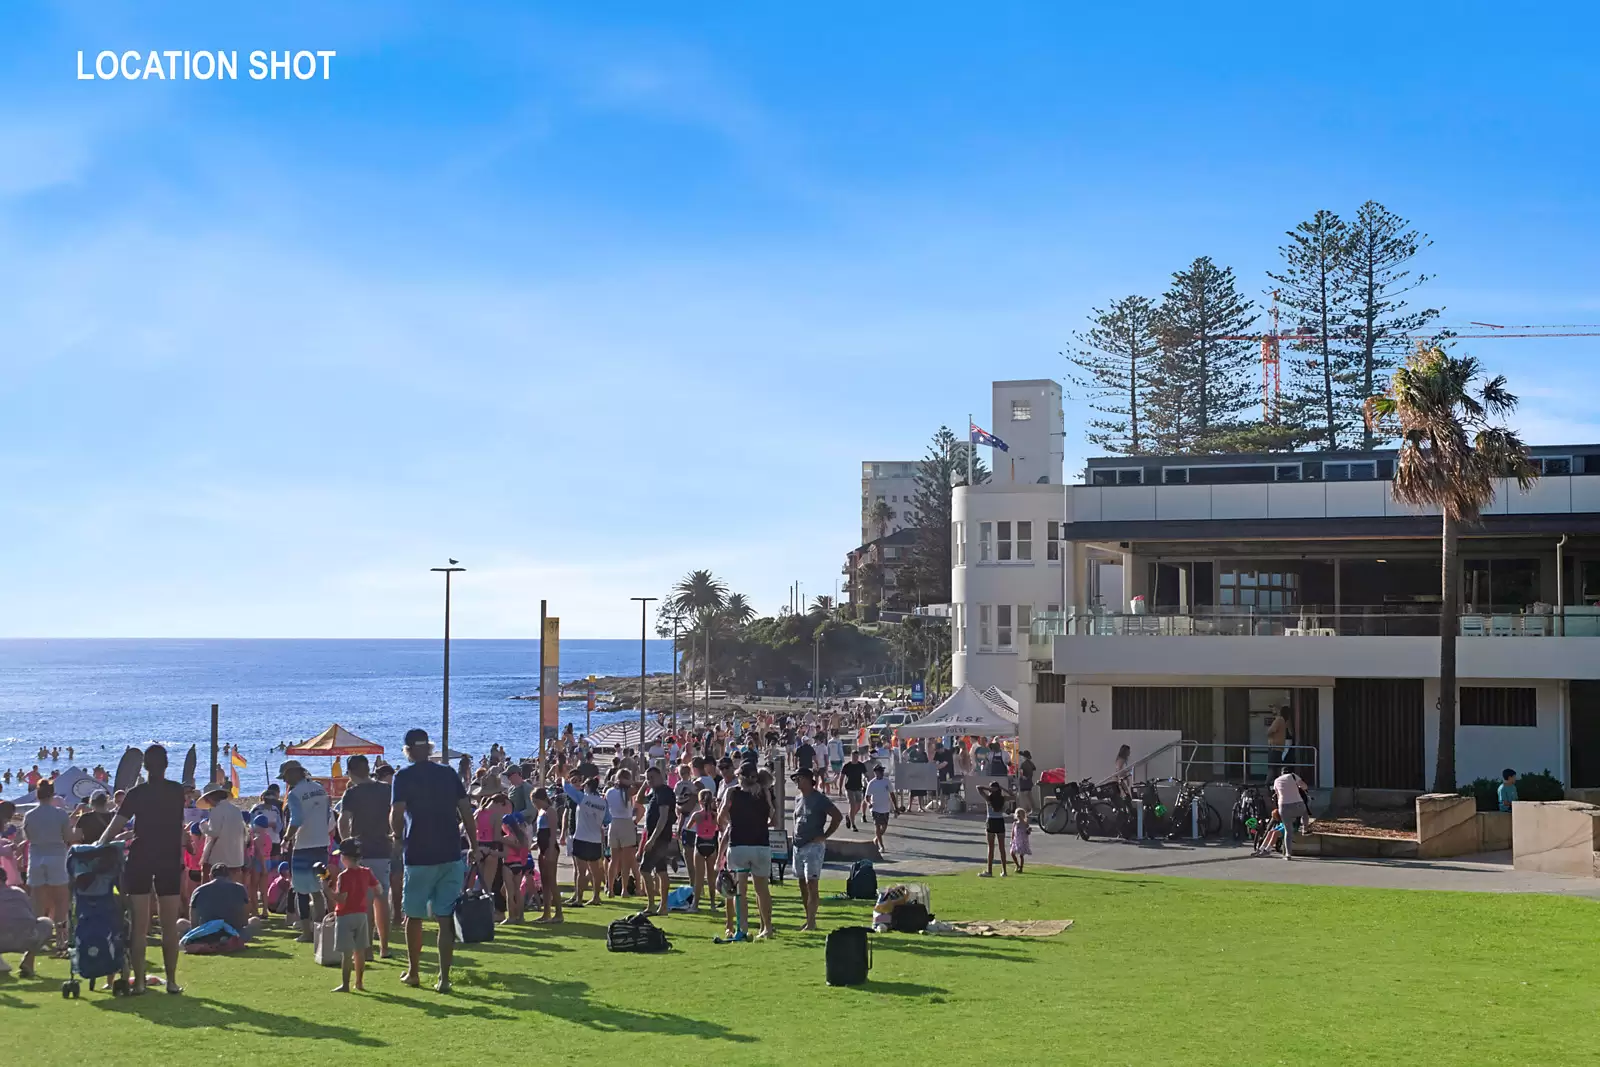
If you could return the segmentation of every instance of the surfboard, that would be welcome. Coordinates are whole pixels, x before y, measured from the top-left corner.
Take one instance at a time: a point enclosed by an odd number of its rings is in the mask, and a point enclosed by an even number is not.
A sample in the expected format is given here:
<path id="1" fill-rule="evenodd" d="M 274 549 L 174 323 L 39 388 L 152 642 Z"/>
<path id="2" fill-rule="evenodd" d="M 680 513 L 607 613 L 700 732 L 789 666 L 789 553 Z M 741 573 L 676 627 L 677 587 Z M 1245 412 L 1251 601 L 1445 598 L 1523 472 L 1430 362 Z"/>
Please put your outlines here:
<path id="1" fill-rule="evenodd" d="M 183 769 L 182 782 L 186 787 L 194 787 L 196 783 L 197 747 L 192 744 L 186 756 Z"/>
<path id="2" fill-rule="evenodd" d="M 138 784 L 139 776 L 143 768 L 143 752 L 136 748 L 129 747 L 123 755 L 119 763 L 113 782 L 113 790 L 124 790 L 129 789 Z"/>

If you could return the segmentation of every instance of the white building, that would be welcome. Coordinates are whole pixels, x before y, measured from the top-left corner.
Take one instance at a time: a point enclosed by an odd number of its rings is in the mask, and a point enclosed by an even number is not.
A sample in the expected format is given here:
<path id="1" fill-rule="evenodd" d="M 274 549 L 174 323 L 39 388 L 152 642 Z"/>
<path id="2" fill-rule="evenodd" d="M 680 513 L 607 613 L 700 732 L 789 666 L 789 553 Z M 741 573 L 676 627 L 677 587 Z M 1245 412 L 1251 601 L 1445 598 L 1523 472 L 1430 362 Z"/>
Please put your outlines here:
<path id="1" fill-rule="evenodd" d="M 1398 503 L 1390 489 L 1394 451 L 1248 456 L 1145 457 L 1089 460 L 1083 485 L 1031 484 L 1002 481 L 955 492 L 952 538 L 955 681 L 998 686 L 1020 701 L 1023 741 L 1041 766 L 1064 766 L 1070 776 L 1104 776 L 1124 744 L 1142 775 L 1259 779 L 1267 773 L 1266 727 L 1275 708 L 1287 709 L 1303 774 L 1319 787 L 1422 789 L 1432 784 L 1438 737 L 1438 517 Z M 1504 485 L 1481 525 L 1463 532 L 1456 745 L 1457 781 L 1548 769 L 1571 787 L 1600 786 L 1600 445 L 1534 448 L 1543 476 L 1530 494 Z M 1011 444 L 1001 395 L 1019 383 L 996 383 L 994 432 Z"/>
<path id="2" fill-rule="evenodd" d="M 883 535 L 891 534 L 909 527 L 909 513 L 916 491 L 916 477 L 919 466 L 919 461 L 863 461 L 861 475 L 861 527 L 859 544 L 864 545 Z M 894 514 L 894 518 L 882 529 L 869 518 L 877 502 L 885 502 Z"/>

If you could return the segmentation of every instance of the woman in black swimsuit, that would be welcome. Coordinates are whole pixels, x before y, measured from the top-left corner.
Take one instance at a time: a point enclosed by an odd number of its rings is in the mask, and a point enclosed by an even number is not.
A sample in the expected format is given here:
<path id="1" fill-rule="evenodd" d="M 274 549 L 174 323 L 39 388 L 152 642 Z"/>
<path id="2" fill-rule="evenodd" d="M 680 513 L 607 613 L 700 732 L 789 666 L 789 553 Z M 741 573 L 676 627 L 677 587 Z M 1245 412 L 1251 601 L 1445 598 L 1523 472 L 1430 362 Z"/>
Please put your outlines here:
<path id="1" fill-rule="evenodd" d="M 1007 794 L 999 782 L 995 780 L 988 789 L 980 790 L 985 799 L 987 807 L 986 833 L 987 855 L 987 868 L 979 877 L 992 877 L 995 859 L 998 852 L 1002 866 L 1002 877 L 1008 877 L 1008 859 L 1005 841 L 1005 806 Z"/>

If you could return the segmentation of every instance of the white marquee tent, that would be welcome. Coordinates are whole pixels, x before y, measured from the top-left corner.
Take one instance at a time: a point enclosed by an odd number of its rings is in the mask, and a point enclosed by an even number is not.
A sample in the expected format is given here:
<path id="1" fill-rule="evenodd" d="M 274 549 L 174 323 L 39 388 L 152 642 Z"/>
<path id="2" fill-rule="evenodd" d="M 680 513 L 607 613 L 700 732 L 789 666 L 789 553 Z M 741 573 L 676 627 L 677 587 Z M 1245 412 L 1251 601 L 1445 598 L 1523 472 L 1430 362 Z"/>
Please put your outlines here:
<path id="1" fill-rule="evenodd" d="M 1016 712 L 1003 704 L 995 702 L 969 685 L 964 685 L 921 720 L 897 729 L 899 737 L 986 736 L 1015 736 L 1019 733 Z"/>

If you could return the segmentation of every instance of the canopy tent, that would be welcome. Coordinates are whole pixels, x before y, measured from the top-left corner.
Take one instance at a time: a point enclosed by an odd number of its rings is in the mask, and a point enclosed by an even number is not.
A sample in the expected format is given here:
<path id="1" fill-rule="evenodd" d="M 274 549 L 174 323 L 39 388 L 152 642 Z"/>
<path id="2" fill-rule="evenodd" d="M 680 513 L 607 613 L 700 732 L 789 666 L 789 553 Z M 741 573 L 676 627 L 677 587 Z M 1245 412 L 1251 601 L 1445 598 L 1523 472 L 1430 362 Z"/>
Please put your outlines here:
<path id="1" fill-rule="evenodd" d="M 964 685 L 922 719 L 895 729 L 900 738 L 956 736 L 1016 736 L 1018 732 L 1016 713 L 1006 706 L 991 700 L 970 685 Z"/>
<path id="2" fill-rule="evenodd" d="M 336 757 L 358 755 L 381 755 L 385 751 L 383 746 L 363 739 L 336 723 L 317 736 L 298 745 L 289 747 L 285 752 L 289 756 Z"/>

